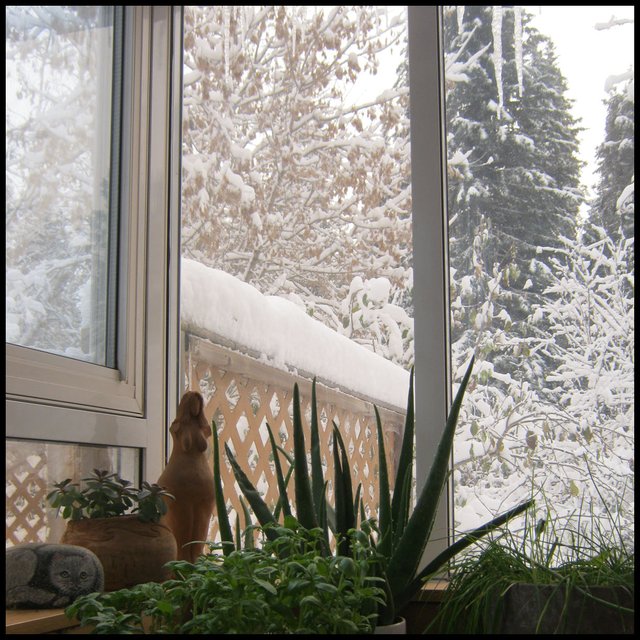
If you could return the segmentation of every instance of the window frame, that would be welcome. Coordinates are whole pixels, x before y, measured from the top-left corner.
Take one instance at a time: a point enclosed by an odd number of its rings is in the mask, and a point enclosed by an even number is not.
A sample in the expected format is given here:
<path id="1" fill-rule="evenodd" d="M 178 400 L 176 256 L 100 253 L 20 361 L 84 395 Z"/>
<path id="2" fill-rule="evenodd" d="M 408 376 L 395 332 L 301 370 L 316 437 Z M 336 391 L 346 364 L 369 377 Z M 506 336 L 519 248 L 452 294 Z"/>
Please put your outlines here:
<path id="1" fill-rule="evenodd" d="M 408 6 L 409 82 L 411 113 L 421 115 L 410 118 L 411 164 L 414 286 L 413 295 L 414 308 L 415 416 L 416 485 L 418 492 L 427 480 L 451 404 L 451 368 L 449 344 L 450 320 L 449 314 L 448 243 L 446 171 L 446 139 L 443 82 L 444 78 L 441 9 L 436 6 Z M 429 542 L 422 561 L 423 566 L 451 544 L 453 535 L 453 484 L 448 480 L 436 517 Z"/>
<path id="2" fill-rule="evenodd" d="M 117 365 L 114 369 L 16 345 L 6 343 L 6 437 L 86 444 L 134 447 L 141 449 L 141 476 L 154 481 L 165 464 L 168 414 L 177 404 L 169 391 L 177 389 L 177 351 L 169 334 L 179 324 L 178 298 L 179 238 L 179 175 L 172 157 L 179 142 L 180 84 L 181 72 L 175 39 L 180 33 L 181 7 L 144 6 L 125 7 L 122 131 L 120 141 L 120 201 L 121 219 L 119 245 L 118 332 Z"/>

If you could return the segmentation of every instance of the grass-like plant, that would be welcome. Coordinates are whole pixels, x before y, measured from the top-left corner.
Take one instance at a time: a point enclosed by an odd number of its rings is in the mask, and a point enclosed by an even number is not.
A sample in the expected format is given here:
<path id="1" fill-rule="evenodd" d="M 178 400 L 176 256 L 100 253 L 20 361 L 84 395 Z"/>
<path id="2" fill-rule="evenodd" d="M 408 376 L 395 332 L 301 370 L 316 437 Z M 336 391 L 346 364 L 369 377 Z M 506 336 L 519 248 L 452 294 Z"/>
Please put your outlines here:
<path id="1" fill-rule="evenodd" d="M 593 515 L 560 520 L 552 518 L 549 507 L 543 517 L 537 516 L 535 510 L 528 512 L 523 530 L 515 533 L 504 527 L 478 543 L 474 548 L 452 560 L 449 586 L 438 613 L 427 630 L 442 633 L 500 633 L 503 628 L 505 595 L 516 583 L 549 587 L 536 592 L 540 611 L 533 625 L 538 632 L 561 632 L 569 624 L 576 628 L 575 610 L 569 610 L 570 594 L 577 594 L 585 609 L 601 603 L 617 613 L 610 620 L 627 624 L 634 611 L 627 606 L 634 601 L 634 552 L 628 548 L 617 526 L 604 529 Z M 603 601 L 601 591 L 596 592 L 593 587 L 617 587 L 622 589 L 614 596 L 625 600 Z M 588 517 L 589 526 L 584 525 Z"/>
<path id="2" fill-rule="evenodd" d="M 82 624 L 93 627 L 96 633 L 113 634 L 132 633 L 188 634 L 253 633 L 276 634 L 298 633 L 345 634 L 372 632 L 375 622 L 375 603 L 382 598 L 383 592 L 371 571 L 372 557 L 369 538 L 364 531 L 350 531 L 352 557 L 322 555 L 318 549 L 324 544 L 322 530 L 302 528 L 292 516 L 286 516 L 285 526 L 255 527 L 264 537 L 261 547 L 254 549 L 234 549 L 222 555 L 219 545 L 210 545 L 210 554 L 200 556 L 195 563 L 176 561 L 168 563 L 177 578 L 161 583 L 148 583 L 114 592 L 84 596 L 75 601 L 66 611 L 68 616 L 75 616 Z M 276 535 L 265 536 L 270 527 L 275 528 Z"/>
<path id="3" fill-rule="evenodd" d="M 499 527 L 531 506 L 532 501 L 526 501 L 469 533 L 441 553 L 423 569 L 418 569 L 425 549 L 430 539 L 438 504 L 447 480 L 454 436 L 460 408 L 473 368 L 472 358 L 451 408 L 430 472 L 414 506 L 410 503 L 414 456 L 414 411 L 413 372 L 411 371 L 405 426 L 399 462 L 393 485 L 387 467 L 383 432 L 378 410 L 375 406 L 379 457 L 379 508 L 377 516 L 376 574 L 384 580 L 386 597 L 379 605 L 378 624 L 391 624 L 423 586 L 424 580 L 444 567 L 450 559 L 489 532 Z M 360 486 L 354 494 L 348 455 L 337 425 L 333 423 L 334 505 L 327 505 L 326 493 L 327 483 L 324 479 L 321 464 L 315 382 L 312 387 L 310 432 L 311 440 L 310 455 L 311 471 L 308 467 L 298 385 L 293 386 L 293 459 L 287 475 L 293 471 L 294 481 L 295 514 L 301 525 L 309 529 L 320 528 L 324 533 L 324 552 L 329 553 L 329 525 L 338 540 L 338 553 L 350 555 L 349 530 L 356 527 L 360 503 Z M 279 452 L 285 453 L 275 442 L 268 424 L 280 496 L 277 507 L 272 511 L 246 476 L 227 445 L 226 452 L 239 486 L 262 526 L 277 524 L 280 508 L 285 514 L 293 512 L 287 494 L 287 480 L 280 465 Z M 221 522 L 221 537 L 232 546 L 233 540 L 228 523 Z M 218 518 L 225 521 L 227 512 L 219 491 Z M 218 455 L 217 433 L 214 425 L 214 456 Z"/>

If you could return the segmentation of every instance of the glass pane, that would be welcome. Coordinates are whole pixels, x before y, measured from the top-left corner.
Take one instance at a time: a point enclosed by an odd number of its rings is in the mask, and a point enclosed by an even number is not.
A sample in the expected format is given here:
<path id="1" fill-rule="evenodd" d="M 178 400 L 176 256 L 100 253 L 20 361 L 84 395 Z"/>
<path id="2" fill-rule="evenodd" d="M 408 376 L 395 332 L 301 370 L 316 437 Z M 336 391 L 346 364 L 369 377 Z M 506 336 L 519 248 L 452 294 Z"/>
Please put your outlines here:
<path id="1" fill-rule="evenodd" d="M 6 341 L 113 367 L 111 347 L 107 348 L 109 251 L 116 251 L 109 243 L 110 227 L 110 159 L 112 116 L 112 89 L 114 33 L 114 7 L 31 7 L 15 6 L 6 8 L 6 311 Z"/>
<path id="2" fill-rule="evenodd" d="M 185 8 L 182 209 L 182 318 L 192 328 L 225 338 L 279 365 L 285 363 L 328 378 L 347 372 L 355 389 L 375 375 L 335 365 L 310 334 L 301 336 L 310 327 L 330 327 L 339 345 L 341 337 L 406 371 L 413 362 L 412 247 L 406 30 L 406 7 L 325 7 L 291 6 L 267 7 L 210 6 Z M 300 310 L 308 317 L 290 330 L 272 320 L 276 311 L 288 315 L 293 319 Z M 202 314 L 202 296 L 218 290 L 221 304 L 215 313 Z M 257 315 L 248 304 L 252 298 L 247 285 L 261 294 Z M 409 378 L 402 376 L 401 405 L 405 404 Z M 303 353 L 289 347 L 299 336 L 306 345 Z M 196 270 L 194 264 L 207 266 L 211 271 Z"/>
<path id="3" fill-rule="evenodd" d="M 75 482 L 79 482 L 96 468 L 118 473 L 122 477 L 138 486 L 140 469 L 139 462 L 139 449 L 82 445 L 32 441 L 6 440 L 6 546 L 10 547 L 21 543 L 42 542 L 59 542 L 65 527 L 66 523 L 46 501 L 46 496 L 52 489 L 54 483 L 70 478 Z"/>
<path id="4" fill-rule="evenodd" d="M 542 515 L 548 506 L 554 516 L 580 515 L 582 525 L 614 528 L 633 539 L 634 395 L 634 252 L 634 198 L 633 7 L 523 7 L 463 6 L 443 8 L 445 60 L 452 357 L 455 381 L 459 382 L 473 351 L 477 354 L 475 374 L 463 411 L 455 448 L 455 525 L 465 531 L 535 493 Z"/>

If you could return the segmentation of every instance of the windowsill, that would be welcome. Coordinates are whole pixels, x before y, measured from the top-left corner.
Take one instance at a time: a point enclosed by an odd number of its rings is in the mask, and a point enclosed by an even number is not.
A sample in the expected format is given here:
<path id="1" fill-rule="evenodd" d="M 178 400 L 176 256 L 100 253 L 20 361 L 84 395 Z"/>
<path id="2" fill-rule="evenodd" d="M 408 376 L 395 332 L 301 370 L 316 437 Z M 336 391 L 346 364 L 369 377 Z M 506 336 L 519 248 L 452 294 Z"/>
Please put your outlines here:
<path id="1" fill-rule="evenodd" d="M 42 609 L 38 610 L 30 609 L 6 609 L 6 626 L 5 630 L 6 634 L 37 634 L 58 632 L 66 630 L 70 633 L 83 633 L 86 628 L 80 627 L 77 621 L 66 617 L 64 613 L 64 609 Z"/>
<path id="2" fill-rule="evenodd" d="M 445 578 L 441 578 L 437 579 L 433 579 L 428 581 L 415 598 L 416 601 L 423 602 L 441 602 L 449 585 L 449 580 Z"/>
<path id="3" fill-rule="evenodd" d="M 51 633 L 65 631 L 69 633 L 82 633 L 86 632 L 86 627 L 80 627 L 77 621 L 66 617 L 63 609 L 45 609 L 39 610 L 20 609 L 16 610 L 6 610 L 6 634 L 34 634 Z M 420 602 L 440 602 L 447 587 L 448 580 L 430 580 L 415 599 Z"/>

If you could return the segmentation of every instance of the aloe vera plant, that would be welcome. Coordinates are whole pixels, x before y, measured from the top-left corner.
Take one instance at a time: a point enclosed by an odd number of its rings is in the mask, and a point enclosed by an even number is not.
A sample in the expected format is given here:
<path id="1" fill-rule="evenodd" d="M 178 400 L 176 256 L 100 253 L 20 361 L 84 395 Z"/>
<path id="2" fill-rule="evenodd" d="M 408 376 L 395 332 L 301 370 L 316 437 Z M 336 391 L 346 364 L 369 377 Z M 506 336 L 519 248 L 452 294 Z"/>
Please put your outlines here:
<path id="1" fill-rule="evenodd" d="M 454 435 L 460 408 L 474 363 L 472 359 L 451 407 L 432 467 L 413 508 L 410 500 L 414 451 L 414 399 L 413 370 L 411 374 L 405 425 L 399 463 L 392 486 L 387 466 L 382 426 L 378 410 L 374 405 L 378 438 L 379 476 L 378 534 L 375 549 L 377 572 L 385 580 L 386 602 L 379 605 L 378 622 L 382 624 L 392 623 L 421 588 L 425 579 L 442 568 L 456 554 L 531 506 L 532 500 L 524 502 L 469 533 L 447 548 L 425 567 L 419 570 L 419 564 L 430 538 L 439 501 L 447 479 Z M 310 529 L 320 526 L 325 536 L 325 552 L 330 553 L 328 532 L 330 527 L 338 541 L 338 553 L 349 555 L 349 530 L 356 528 L 360 497 L 360 485 L 354 495 L 348 456 L 337 425 L 333 423 L 334 506 L 326 504 L 326 483 L 322 471 L 319 444 L 315 380 L 312 387 L 311 412 L 311 472 L 308 467 L 301 414 L 299 389 L 296 383 L 293 393 L 293 424 L 294 456 L 286 479 L 279 461 L 278 452 L 288 455 L 278 446 L 268 425 L 280 495 L 279 503 L 272 512 L 243 471 L 229 448 L 224 446 L 239 486 L 262 526 L 277 523 L 279 511 L 290 514 L 291 508 L 287 494 L 287 480 L 293 470 L 296 517 L 301 525 Z M 226 510 L 217 509 L 219 517 L 226 519 Z M 221 525 L 223 542 L 225 534 Z"/>
<path id="2" fill-rule="evenodd" d="M 393 622 L 403 609 L 419 591 L 427 578 L 443 568 L 450 559 L 491 531 L 528 509 L 534 501 L 528 500 L 470 532 L 448 547 L 423 568 L 419 569 L 420 562 L 430 538 L 440 498 L 447 480 L 454 436 L 461 405 L 472 371 L 474 362 L 472 358 L 451 407 L 431 469 L 412 510 L 410 497 L 413 462 L 414 410 L 413 370 L 411 375 L 404 433 L 393 493 L 390 489 L 382 429 L 379 413 L 375 408 L 379 448 L 380 492 L 378 518 L 379 534 L 377 549 L 378 554 L 387 561 L 380 569 L 387 585 L 387 603 L 379 609 L 379 622 L 384 625 Z"/>

